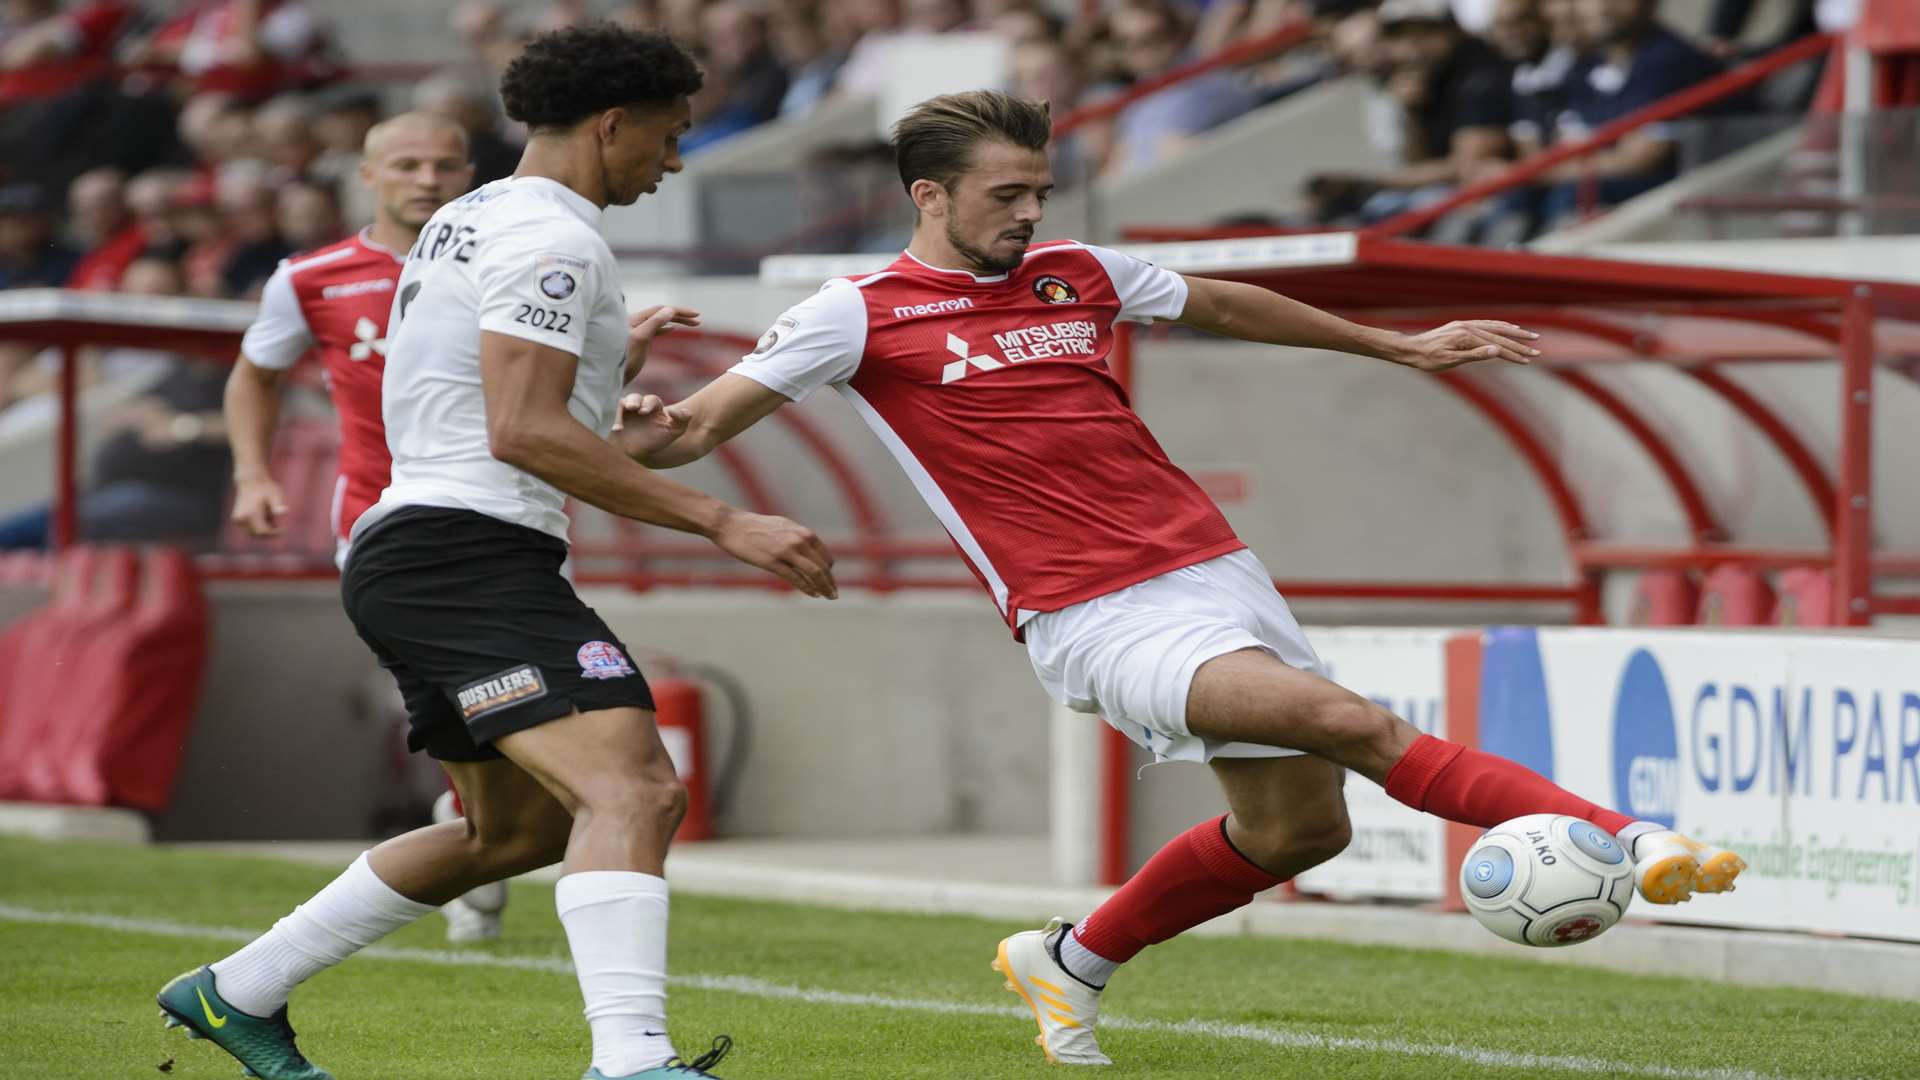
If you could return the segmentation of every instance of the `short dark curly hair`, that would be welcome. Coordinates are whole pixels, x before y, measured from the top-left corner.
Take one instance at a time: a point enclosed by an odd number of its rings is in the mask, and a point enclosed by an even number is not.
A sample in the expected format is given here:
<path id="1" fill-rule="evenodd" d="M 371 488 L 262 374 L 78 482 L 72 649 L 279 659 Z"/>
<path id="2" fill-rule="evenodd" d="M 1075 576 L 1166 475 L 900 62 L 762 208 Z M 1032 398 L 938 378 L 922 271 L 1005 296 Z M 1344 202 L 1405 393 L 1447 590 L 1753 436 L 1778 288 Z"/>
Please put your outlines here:
<path id="1" fill-rule="evenodd" d="M 691 54 L 663 32 L 633 29 L 604 21 L 594 21 L 539 35 L 507 66 L 499 85 L 506 114 L 535 131 L 564 130 L 597 113 L 617 107 L 636 105 L 664 107 L 701 89 L 703 74 Z"/>

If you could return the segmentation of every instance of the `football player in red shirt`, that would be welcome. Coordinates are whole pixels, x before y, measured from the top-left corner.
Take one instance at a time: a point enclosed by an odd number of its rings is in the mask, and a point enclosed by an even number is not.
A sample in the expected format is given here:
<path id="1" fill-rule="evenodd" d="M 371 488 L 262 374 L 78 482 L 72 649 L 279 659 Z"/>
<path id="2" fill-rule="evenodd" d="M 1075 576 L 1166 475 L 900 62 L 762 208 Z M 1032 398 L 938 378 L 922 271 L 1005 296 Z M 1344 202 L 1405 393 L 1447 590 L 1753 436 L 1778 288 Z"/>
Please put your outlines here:
<path id="1" fill-rule="evenodd" d="M 1727 889 L 1744 864 L 1736 855 L 1588 802 L 1515 762 L 1423 734 L 1384 708 L 1332 683 L 1266 571 L 1194 482 L 1168 460 L 1107 368 L 1115 321 L 1165 319 L 1238 340 L 1351 353 L 1434 373 L 1484 359 L 1527 364 L 1537 335 L 1504 321 L 1464 320 L 1413 336 L 1356 324 L 1256 286 L 1173 273 L 1119 253 L 1071 241 L 1031 243 L 1052 183 L 1047 157 L 1050 123 L 1045 106 L 990 91 L 924 101 L 895 127 L 895 157 L 919 218 L 907 252 L 882 272 L 833 281 L 781 317 L 742 362 L 680 404 L 629 394 L 623 448 L 653 468 L 693 461 L 783 405 L 828 385 L 841 393 L 898 460 L 997 604 L 1055 701 L 1103 718 L 1159 759 L 1209 762 L 1232 811 L 1179 835 L 1078 926 L 1053 925 L 1004 939 L 994 964 L 1033 1011 L 1047 1058 L 1065 1064 L 1107 1064 L 1094 1036 L 1100 991 L 1115 969 L 1142 949 L 1246 904 L 1254 895 L 1340 853 L 1351 836 L 1342 791 L 1344 769 L 1368 777 L 1405 805 L 1483 828 L 1532 812 L 1572 815 L 1614 834 L 1635 860 L 1638 889 L 1654 904 Z"/>
<path id="2" fill-rule="evenodd" d="M 309 352 L 320 360 L 340 424 L 339 471 L 329 501 L 330 526 L 341 563 L 353 523 L 388 485 L 391 462 L 380 408 L 389 313 L 404 257 L 435 210 L 468 190 L 473 176 L 466 134 L 458 124 L 434 113 L 408 112 L 391 118 L 368 131 L 359 180 L 376 195 L 373 224 L 337 243 L 285 259 L 264 286 L 259 316 L 247 332 L 226 389 L 225 408 L 233 450 L 236 490 L 232 518 L 252 535 L 263 537 L 280 533 L 289 511 L 284 493 L 268 469 L 284 376 Z M 497 939 L 508 889 L 502 881 L 484 886 L 444 906 L 450 940 L 459 942 Z M 461 816 L 451 789 L 435 805 L 436 821 Z"/>

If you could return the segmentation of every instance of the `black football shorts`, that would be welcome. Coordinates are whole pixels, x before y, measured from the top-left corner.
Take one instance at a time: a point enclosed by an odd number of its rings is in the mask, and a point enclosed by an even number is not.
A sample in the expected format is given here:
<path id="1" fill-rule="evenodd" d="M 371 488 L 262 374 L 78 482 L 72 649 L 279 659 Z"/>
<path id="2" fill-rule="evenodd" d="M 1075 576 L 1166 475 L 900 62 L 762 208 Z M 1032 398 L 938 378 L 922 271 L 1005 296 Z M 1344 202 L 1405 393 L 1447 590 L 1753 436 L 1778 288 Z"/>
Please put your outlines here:
<path id="1" fill-rule="evenodd" d="M 651 692 L 622 643 L 561 575 L 567 545 L 543 532 L 467 510 L 406 506 L 378 522 L 353 543 L 342 579 L 343 604 L 358 633 L 397 681 L 410 715 L 409 748 L 446 761 L 483 761 L 503 756 L 491 744 L 496 739 L 569 714 L 621 707 L 654 708 Z"/>

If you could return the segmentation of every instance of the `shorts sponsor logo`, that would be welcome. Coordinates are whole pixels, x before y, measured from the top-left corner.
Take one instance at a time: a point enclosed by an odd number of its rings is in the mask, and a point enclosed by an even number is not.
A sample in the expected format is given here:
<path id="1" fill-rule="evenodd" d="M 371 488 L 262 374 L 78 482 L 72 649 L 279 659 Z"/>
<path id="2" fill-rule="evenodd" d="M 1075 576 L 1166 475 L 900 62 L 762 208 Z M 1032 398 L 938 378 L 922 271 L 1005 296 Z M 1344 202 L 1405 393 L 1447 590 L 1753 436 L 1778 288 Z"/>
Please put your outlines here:
<path id="1" fill-rule="evenodd" d="M 577 657 L 583 678 L 602 680 L 634 676 L 635 670 L 618 647 L 606 641 L 592 641 L 581 646 L 577 653 Z"/>
<path id="2" fill-rule="evenodd" d="M 326 286 L 321 289 L 322 299 L 334 299 L 381 292 L 391 292 L 394 287 L 394 280 L 386 278 L 379 278 Z"/>
<path id="3" fill-rule="evenodd" d="M 921 304 L 898 306 L 892 307 L 892 313 L 895 318 L 910 318 L 925 315 L 947 313 L 970 309 L 975 306 L 970 298 L 948 298 Z"/>
<path id="4" fill-rule="evenodd" d="M 1045 275 L 1034 281 L 1033 290 L 1036 297 L 1044 302 L 1052 304 L 1065 304 L 1078 302 L 1079 298 L 1077 291 L 1070 283 L 1056 276 Z"/>
<path id="5" fill-rule="evenodd" d="M 543 274 L 540 279 L 540 288 L 543 294 L 552 300 L 565 300 L 575 292 L 577 285 L 575 278 L 565 270 L 552 270 Z"/>
<path id="6" fill-rule="evenodd" d="M 545 696 L 547 687 L 538 669 L 530 664 L 524 664 L 481 679 L 460 688 L 456 694 L 456 703 L 462 713 L 463 719 L 469 722 L 500 709 L 522 702 Z"/>

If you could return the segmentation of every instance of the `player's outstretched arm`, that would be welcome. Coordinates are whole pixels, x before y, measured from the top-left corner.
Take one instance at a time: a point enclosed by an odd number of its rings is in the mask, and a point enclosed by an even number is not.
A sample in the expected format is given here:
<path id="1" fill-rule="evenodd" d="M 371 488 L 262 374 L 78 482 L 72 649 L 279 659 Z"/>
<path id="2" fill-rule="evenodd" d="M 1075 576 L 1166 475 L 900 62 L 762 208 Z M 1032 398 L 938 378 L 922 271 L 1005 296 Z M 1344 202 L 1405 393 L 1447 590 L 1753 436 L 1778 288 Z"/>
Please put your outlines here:
<path id="1" fill-rule="evenodd" d="M 575 419 L 567 408 L 578 360 L 567 352 L 518 337 L 482 331 L 480 353 L 490 450 L 494 457 L 543 480 L 575 498 L 620 516 L 705 536 L 732 556 L 783 578 L 810 596 L 835 597 L 831 556 L 813 532 L 787 519 L 745 512 L 647 470 Z"/>
<path id="2" fill-rule="evenodd" d="M 277 534 L 288 512 L 283 492 L 270 473 L 271 447 L 279 411 L 284 370 L 259 366 L 243 355 L 237 358 L 224 390 L 223 412 L 233 457 L 235 495 L 231 518 L 253 536 L 262 537 Z"/>
<path id="3" fill-rule="evenodd" d="M 621 419 L 614 439 L 630 457 L 651 469 L 671 469 L 699 459 L 789 402 L 787 397 L 751 379 L 728 372 L 680 403 L 669 405 L 653 395 L 628 394 L 621 402 Z"/>
<path id="4" fill-rule="evenodd" d="M 1540 335 L 1500 320 L 1459 320 L 1417 335 L 1361 325 L 1254 285 L 1187 276 L 1188 298 L 1178 322 L 1221 336 L 1269 344 L 1323 349 L 1367 356 L 1431 372 L 1445 371 L 1471 362 L 1498 359 L 1525 365 L 1541 353 L 1526 343 Z"/>

